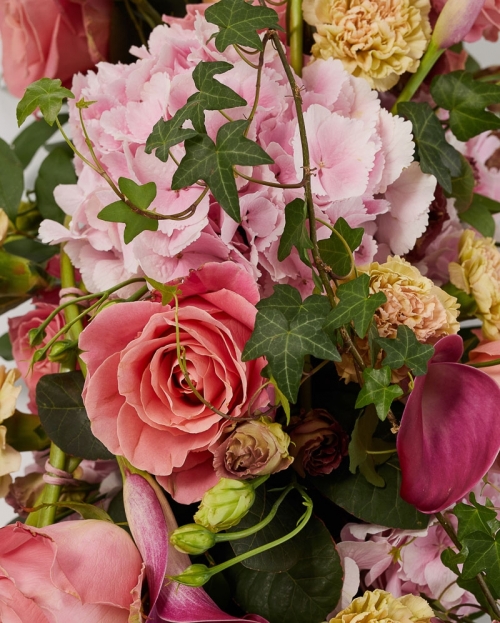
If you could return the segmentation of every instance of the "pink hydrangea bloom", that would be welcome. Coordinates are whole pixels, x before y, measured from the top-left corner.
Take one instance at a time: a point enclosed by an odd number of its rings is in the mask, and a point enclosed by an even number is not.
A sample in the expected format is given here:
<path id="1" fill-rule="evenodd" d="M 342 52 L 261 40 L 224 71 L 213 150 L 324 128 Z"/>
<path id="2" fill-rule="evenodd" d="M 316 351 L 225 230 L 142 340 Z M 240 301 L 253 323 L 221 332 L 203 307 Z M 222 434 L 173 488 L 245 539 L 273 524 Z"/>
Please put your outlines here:
<path id="1" fill-rule="evenodd" d="M 356 259 L 361 263 L 373 259 L 379 239 L 393 252 L 407 253 L 427 224 L 428 209 L 435 184 L 434 177 L 423 174 L 414 160 L 410 123 L 385 111 L 367 83 L 348 74 L 338 60 L 316 61 L 304 69 L 302 81 L 305 116 L 315 174 L 312 180 L 317 216 L 332 224 L 341 215 L 353 226 L 363 226 L 367 229 Z M 270 283 L 292 283 L 304 292 L 312 289 L 310 270 L 302 263 L 295 251 L 283 263 L 278 261 L 277 252 L 284 225 L 284 205 L 302 194 L 302 190 L 271 188 L 238 179 L 242 220 L 240 229 L 210 196 L 205 197 L 192 217 L 183 221 L 161 220 L 158 232 L 143 232 L 128 245 L 123 242 L 123 225 L 98 220 L 99 210 L 117 199 L 101 177 L 78 161 L 78 185 L 59 186 L 54 195 L 64 211 L 74 217 L 69 231 L 52 221 L 44 221 L 39 232 L 44 243 L 67 241 L 66 250 L 75 265 L 80 269 L 87 288 L 96 291 L 130 277 L 144 274 L 163 282 L 185 275 L 208 261 L 232 260 L 243 266 L 266 290 Z M 249 116 L 255 93 L 255 71 L 240 59 L 230 47 L 223 54 L 217 51 L 210 37 L 216 29 L 194 8 L 185 19 L 165 19 L 170 23 L 153 29 L 147 47 L 131 48 L 139 60 L 129 65 L 100 63 L 96 72 L 75 76 L 72 89 L 77 99 L 70 102 L 70 125 L 77 149 L 88 154 L 74 102 L 82 98 L 96 102 L 83 111 L 86 127 L 99 160 L 114 180 L 123 175 L 141 184 L 154 180 L 159 190 L 153 206 L 162 214 L 174 214 L 187 208 L 201 192 L 197 186 L 175 192 L 170 189 L 175 166 L 171 158 L 164 164 L 152 154 L 145 154 L 145 142 L 159 118 L 170 119 L 196 90 L 191 73 L 200 61 L 229 61 L 235 67 L 216 78 L 246 99 L 248 105 L 230 110 L 233 120 Z M 276 162 L 269 167 L 246 167 L 241 171 L 256 178 L 294 184 L 302 178 L 302 162 L 296 115 L 290 89 L 276 51 L 268 45 L 258 107 L 249 132 Z M 206 129 L 212 138 L 225 121 L 218 111 L 206 112 Z M 171 149 L 177 160 L 184 155 L 182 144 Z M 324 238 L 330 235 L 327 227 L 319 225 L 318 236 Z M 409 209 L 418 218 L 407 219 Z"/>

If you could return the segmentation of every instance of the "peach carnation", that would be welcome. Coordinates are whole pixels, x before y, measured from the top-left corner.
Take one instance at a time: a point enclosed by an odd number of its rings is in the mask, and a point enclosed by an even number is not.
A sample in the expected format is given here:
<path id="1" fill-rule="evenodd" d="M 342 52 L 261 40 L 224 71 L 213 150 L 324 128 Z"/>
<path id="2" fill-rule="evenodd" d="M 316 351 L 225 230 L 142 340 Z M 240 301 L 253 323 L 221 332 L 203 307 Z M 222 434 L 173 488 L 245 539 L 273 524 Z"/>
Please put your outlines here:
<path id="1" fill-rule="evenodd" d="M 363 269 L 370 277 L 370 293 L 383 292 L 388 300 L 375 313 L 375 320 L 380 337 L 396 338 L 398 325 L 404 324 L 412 330 L 420 342 L 433 344 L 443 336 L 457 333 L 459 329 L 457 318 L 459 314 L 459 305 L 456 298 L 449 295 L 430 280 L 422 275 L 417 268 L 398 256 L 388 257 L 388 261 L 382 264 L 375 262 Z M 355 372 L 350 356 L 343 354 L 342 360 L 337 366 L 338 373 L 348 382 L 356 379 Z M 358 349 L 368 364 L 370 360 L 367 340 L 357 340 Z"/>
<path id="2" fill-rule="evenodd" d="M 388 90 L 398 82 L 400 75 L 406 72 L 415 72 L 430 39 L 431 29 L 428 17 L 430 9 L 429 0 L 304 0 L 304 18 L 311 25 L 316 27 L 315 40 L 312 50 L 313 57 L 326 59 L 331 57 L 339 59 L 343 62 L 345 69 L 355 76 L 365 78 L 372 88 L 382 91 Z"/>
<path id="3" fill-rule="evenodd" d="M 366 591 L 363 596 L 355 599 L 348 607 L 337 614 L 329 623 L 366 623 L 370 622 L 389 623 L 429 623 L 434 614 L 428 603 L 421 597 L 409 594 L 396 599 L 391 593 L 377 589 L 373 591 Z"/>
<path id="4" fill-rule="evenodd" d="M 459 255 L 458 262 L 453 262 L 449 264 L 450 279 L 451 283 L 473 297 L 477 305 L 476 315 L 483 321 L 482 331 L 486 339 L 491 340 L 500 339 L 500 255 L 492 238 L 476 237 L 474 230 L 464 230 L 459 243 Z"/>

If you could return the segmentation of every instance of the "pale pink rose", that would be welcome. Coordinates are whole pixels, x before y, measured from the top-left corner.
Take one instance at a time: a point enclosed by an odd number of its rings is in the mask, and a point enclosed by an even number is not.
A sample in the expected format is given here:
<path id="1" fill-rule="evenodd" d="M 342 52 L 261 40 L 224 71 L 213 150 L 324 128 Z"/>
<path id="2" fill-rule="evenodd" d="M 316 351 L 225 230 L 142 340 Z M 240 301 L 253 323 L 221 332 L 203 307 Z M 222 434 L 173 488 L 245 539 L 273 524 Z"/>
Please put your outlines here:
<path id="1" fill-rule="evenodd" d="M 28 406 L 32 413 L 37 413 L 37 408 L 35 398 L 36 385 L 42 376 L 59 372 L 59 364 L 52 362 L 47 358 L 36 363 L 31 367 L 31 360 L 37 348 L 41 348 L 50 341 L 53 337 L 65 324 L 64 316 L 58 313 L 46 328 L 46 336 L 40 345 L 32 348 L 29 343 L 29 330 L 38 328 L 57 307 L 48 303 L 38 302 L 34 309 L 21 316 L 17 316 L 9 319 L 9 335 L 12 345 L 13 355 L 17 366 L 21 372 L 28 387 L 29 395 L 29 402 Z"/>
<path id="2" fill-rule="evenodd" d="M 107 56 L 111 14 L 113 4 L 112 0 L 45 0 L 41 3 L 37 0 L 0 0 L 0 33 L 3 49 L 3 66 L 4 78 L 8 88 L 16 97 L 22 97 L 26 88 L 30 83 L 43 77 L 58 78 L 65 83 L 69 82 L 75 73 L 89 69 Z"/>
<path id="3" fill-rule="evenodd" d="M 30 527 L 17 523 L 0 529 L 0 620 L 21 623 L 69 623 L 73 621 L 80 623 L 128 623 L 134 594 L 140 588 L 142 560 L 130 536 L 121 528 L 109 522 L 92 520 L 65 522 L 41 528 Z"/>
<path id="4" fill-rule="evenodd" d="M 160 483 L 180 502 L 189 503 L 199 499 L 217 480 L 213 466 L 213 455 L 208 449 L 217 439 L 230 420 L 222 417 L 200 401 L 190 388 L 181 370 L 177 356 L 175 307 L 144 301 L 110 306 L 99 313 L 81 335 L 80 342 L 88 368 L 84 397 L 93 432 L 114 454 L 124 455 L 132 464 L 157 476 Z M 267 392 L 258 393 L 263 381 L 260 373 L 266 362 L 263 358 L 245 363 L 241 359 L 242 351 L 253 329 L 259 295 L 255 281 L 238 265 L 227 263 L 210 263 L 190 275 L 181 285 L 182 296 L 179 300 L 178 319 L 181 345 L 186 349 L 186 365 L 192 383 L 205 400 L 231 418 L 247 417 L 249 407 L 254 411 L 269 404 Z"/>

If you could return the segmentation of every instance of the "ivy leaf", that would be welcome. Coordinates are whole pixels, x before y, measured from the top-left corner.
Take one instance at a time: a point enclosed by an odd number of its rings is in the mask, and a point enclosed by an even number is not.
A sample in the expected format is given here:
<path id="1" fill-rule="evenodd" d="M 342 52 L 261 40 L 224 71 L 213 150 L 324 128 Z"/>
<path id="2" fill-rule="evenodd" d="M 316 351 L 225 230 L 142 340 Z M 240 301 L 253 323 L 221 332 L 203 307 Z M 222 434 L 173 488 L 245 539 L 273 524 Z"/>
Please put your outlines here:
<path id="1" fill-rule="evenodd" d="M 364 228 L 351 228 L 344 218 L 340 217 L 336 222 L 332 233 L 329 239 L 322 240 L 318 242 L 318 246 L 322 260 L 332 269 L 335 274 L 341 277 L 347 277 L 353 269 L 353 252 L 360 246 L 364 231 Z"/>
<path id="2" fill-rule="evenodd" d="M 170 302 L 179 291 L 178 286 L 174 285 L 172 286 L 166 285 L 153 279 L 149 277 L 145 277 L 146 281 L 151 285 L 161 294 L 162 300 L 162 305 L 168 305 Z"/>
<path id="3" fill-rule="evenodd" d="M 493 537 L 483 532 L 478 531 L 467 535 L 463 540 L 463 545 L 468 549 L 468 554 L 463 566 L 462 573 L 462 578 L 466 580 L 472 578 L 478 574 L 486 571 L 488 581 L 494 587 L 500 587 L 500 531 Z"/>
<path id="4" fill-rule="evenodd" d="M 462 212 L 470 206 L 473 198 L 473 193 L 476 182 L 472 168 L 466 158 L 460 153 L 461 165 L 461 172 L 459 176 L 452 178 L 452 189 L 450 196 L 455 197 L 455 207 L 458 212 Z"/>
<path id="5" fill-rule="evenodd" d="M 341 285 L 337 288 L 336 295 L 340 300 L 338 304 L 329 314 L 324 329 L 330 336 L 334 330 L 353 321 L 357 335 L 362 338 L 365 337 L 370 323 L 377 308 L 386 302 L 386 297 L 382 292 L 378 292 L 372 295 L 369 294 L 369 276 L 365 273 L 354 279 Z"/>
<path id="6" fill-rule="evenodd" d="M 133 211 L 124 201 L 117 201 L 107 206 L 98 213 L 98 218 L 104 221 L 110 222 L 125 223 L 124 238 L 125 244 L 129 244 L 135 237 L 144 231 L 157 231 L 158 227 L 158 221 Z"/>
<path id="7" fill-rule="evenodd" d="M 278 251 L 278 260 L 281 262 L 289 256 L 293 247 L 296 247 L 303 262 L 310 265 L 306 250 L 314 247 L 305 226 L 305 222 L 307 217 L 307 207 L 304 200 L 297 198 L 285 206 L 285 225 L 283 233 L 280 240 Z"/>
<path id="8" fill-rule="evenodd" d="M 500 86 L 490 83 L 476 81 L 468 71 L 455 71 L 450 73 L 435 77 L 430 88 L 432 96 L 438 106 L 450 111 L 449 122 L 450 129 L 459 140 L 464 142 L 483 132 L 500 128 L 500 118 L 493 113 L 485 110 L 487 106 L 500 103 Z"/>
<path id="9" fill-rule="evenodd" d="M 490 203 L 483 200 L 485 199 L 489 199 L 477 194 L 474 194 L 470 205 L 466 211 L 459 213 L 459 218 L 473 227 L 484 236 L 489 237 L 493 237 L 494 236 L 496 224 L 490 210 Z"/>
<path id="10" fill-rule="evenodd" d="M 64 99 L 75 97 L 71 91 L 61 86 L 61 79 L 56 79 L 42 78 L 28 86 L 23 97 L 17 106 L 16 113 L 19 128 L 23 124 L 27 117 L 39 108 L 46 122 L 51 126 L 53 125 L 61 108 Z"/>
<path id="11" fill-rule="evenodd" d="M 393 369 L 398 369 L 405 365 L 413 372 L 415 376 L 424 375 L 427 371 L 427 364 L 435 349 L 430 345 L 423 344 L 418 341 L 413 331 L 408 327 L 404 325 L 399 325 L 397 331 L 397 337 L 393 338 L 377 338 L 376 342 L 386 353 L 383 363 Z"/>
<path id="12" fill-rule="evenodd" d="M 402 390 L 398 385 L 391 385 L 391 371 L 389 366 L 383 366 L 381 369 L 367 368 L 363 371 L 363 378 L 365 383 L 360 392 L 355 405 L 358 408 L 374 403 L 379 419 L 384 421 L 394 399 L 404 394 Z"/>
<path id="13" fill-rule="evenodd" d="M 170 148 L 196 135 L 197 131 L 193 129 L 184 129 L 180 127 L 185 120 L 183 117 L 180 122 L 179 120 L 182 116 L 178 111 L 174 117 L 166 122 L 162 118 L 154 125 L 152 133 L 148 136 L 145 148 L 145 152 L 149 154 L 156 150 L 155 154 L 157 158 L 164 162 L 168 160 Z"/>
<path id="14" fill-rule="evenodd" d="M 22 196 L 24 188 L 23 166 L 16 155 L 14 150 L 4 141 L 0 138 L 0 208 L 4 210 L 9 218 L 12 222 L 16 217 L 17 213 Z"/>
<path id="15" fill-rule="evenodd" d="M 147 210 L 155 198 L 157 193 L 156 183 L 152 182 L 149 182 L 143 185 L 140 185 L 130 179 L 120 177 L 118 181 L 118 185 L 122 193 L 136 206 L 142 210 Z"/>
<path id="16" fill-rule="evenodd" d="M 295 298 L 300 294 L 292 295 L 295 302 L 287 306 L 284 300 L 290 297 L 291 286 L 275 286 L 275 294 L 257 304 L 258 311 L 254 331 L 243 352 L 242 359 L 246 361 L 263 356 L 267 357 L 269 370 L 284 395 L 292 404 L 296 401 L 303 369 L 305 355 L 310 354 L 320 359 L 339 361 L 340 356 L 335 346 L 321 328 L 330 305 L 324 296 L 312 295 L 299 304 Z"/>
<path id="17" fill-rule="evenodd" d="M 256 31 L 264 28 L 281 29 L 278 23 L 278 16 L 275 10 L 266 7 L 256 6 L 242 0 L 222 0 L 206 9 L 205 16 L 208 22 L 216 24 L 220 30 L 215 36 L 215 45 L 218 51 L 222 52 L 230 45 L 236 44 L 258 50 L 263 50 L 263 44 Z"/>
<path id="18" fill-rule="evenodd" d="M 444 130 L 439 120 L 428 103 L 403 102 L 398 105 L 398 112 L 411 121 L 413 126 L 413 132 L 422 171 L 434 175 L 447 193 L 452 193 L 452 178 L 461 175 L 462 165 L 459 152 L 446 141 Z"/>
<path id="19" fill-rule="evenodd" d="M 463 563 L 467 557 L 468 551 L 462 547 L 461 551 L 457 552 L 450 548 L 444 550 L 441 555 L 441 560 L 444 565 L 453 571 L 456 575 L 460 575 L 460 570 L 458 567 L 458 565 Z"/>
<path id="20" fill-rule="evenodd" d="M 215 198 L 221 206 L 235 222 L 241 221 L 238 194 L 232 165 L 252 166 L 262 164 L 270 164 L 274 162 L 258 144 L 244 137 L 243 133 L 247 125 L 247 120 L 240 120 L 226 123 L 218 130 L 216 144 L 207 135 L 201 134 L 189 139 L 185 143 L 186 154 L 173 176 L 172 183 L 172 190 L 179 190 L 202 180 L 206 182 Z"/>
<path id="21" fill-rule="evenodd" d="M 497 513 L 493 508 L 479 504 L 476 500 L 474 493 L 471 492 L 469 498 L 471 504 L 457 503 L 453 509 L 453 512 L 459 520 L 457 534 L 460 541 L 463 541 L 465 537 L 475 532 L 483 532 L 492 537 L 494 536 L 500 527 L 500 521 L 497 520 Z"/>

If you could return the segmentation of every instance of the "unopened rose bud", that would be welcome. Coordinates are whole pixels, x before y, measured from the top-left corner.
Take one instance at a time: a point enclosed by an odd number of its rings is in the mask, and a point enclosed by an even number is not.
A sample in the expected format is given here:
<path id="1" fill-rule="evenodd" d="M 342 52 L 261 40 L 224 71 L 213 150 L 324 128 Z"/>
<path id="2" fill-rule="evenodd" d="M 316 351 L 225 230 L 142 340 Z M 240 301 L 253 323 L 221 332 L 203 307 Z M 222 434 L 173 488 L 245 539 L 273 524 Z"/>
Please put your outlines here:
<path id="1" fill-rule="evenodd" d="M 75 353 L 75 349 L 77 346 L 77 342 L 73 340 L 60 340 L 53 345 L 50 350 L 48 356 L 49 361 L 59 363 L 64 363 L 73 357 Z"/>
<path id="2" fill-rule="evenodd" d="M 29 345 L 32 347 L 38 346 L 42 343 L 46 336 L 46 331 L 39 328 L 34 328 L 28 331 L 28 337 Z"/>
<path id="3" fill-rule="evenodd" d="M 169 578 L 172 580 L 185 585 L 195 587 L 201 587 L 209 580 L 212 574 L 207 566 L 202 564 L 195 564 L 190 566 L 180 574 Z"/>
<path id="4" fill-rule="evenodd" d="M 283 430 L 280 424 L 272 422 L 269 418 L 264 417 L 258 420 L 250 421 L 237 426 L 235 430 L 228 436 L 214 452 L 214 466 L 217 476 L 231 478 L 246 479 L 261 475 L 268 475 L 285 469 L 292 463 L 293 459 L 289 454 L 288 449 L 290 438 Z"/>
<path id="5" fill-rule="evenodd" d="M 198 524 L 204 526 L 213 532 L 225 530 L 237 525 L 248 512 L 255 501 L 255 493 L 251 481 L 234 480 L 225 478 L 222 478 L 218 483 L 204 494 L 198 511 L 194 516 L 194 521 Z"/>
<path id="6" fill-rule="evenodd" d="M 170 541 L 177 550 L 184 553 L 192 555 L 200 555 L 215 545 L 216 537 L 214 533 L 203 526 L 195 523 L 181 526 L 174 531 L 170 536 Z"/>
<path id="7" fill-rule="evenodd" d="M 464 37 L 468 34 L 471 28 L 483 7 L 485 0 L 448 0 L 441 11 L 433 31 L 431 40 L 438 49 L 445 49 L 463 41 Z"/>
<path id="8" fill-rule="evenodd" d="M 348 451 L 349 438 L 338 422 L 324 409 L 314 409 L 303 418 L 298 419 L 291 424 L 290 437 L 292 441 L 290 448 L 291 453 L 295 458 L 293 466 L 302 478 L 307 473 L 313 476 L 328 474 L 338 467 L 343 457 L 347 455 Z"/>
<path id="9" fill-rule="evenodd" d="M 9 297 L 25 295 L 39 289 L 45 288 L 49 285 L 43 275 L 43 271 L 30 261 L 24 258 L 10 254 L 3 249 L 0 249 L 0 297 Z"/>

